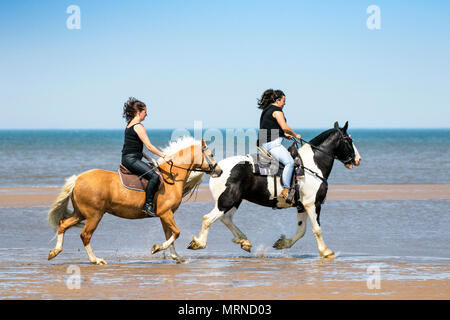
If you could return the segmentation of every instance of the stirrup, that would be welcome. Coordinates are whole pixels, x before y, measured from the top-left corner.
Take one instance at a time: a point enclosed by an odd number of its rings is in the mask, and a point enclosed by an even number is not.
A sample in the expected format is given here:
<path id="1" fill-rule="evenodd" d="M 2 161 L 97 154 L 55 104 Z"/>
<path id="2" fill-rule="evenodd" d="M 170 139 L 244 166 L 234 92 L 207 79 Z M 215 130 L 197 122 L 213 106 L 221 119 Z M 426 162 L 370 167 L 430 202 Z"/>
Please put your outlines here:
<path id="1" fill-rule="evenodd" d="M 286 200 L 286 203 L 291 204 L 293 202 L 295 191 L 296 191 L 295 188 L 290 188 L 289 190 L 288 197 L 284 200 Z"/>
<path id="2" fill-rule="evenodd" d="M 142 211 L 148 215 L 150 217 L 158 217 L 154 211 L 153 210 L 153 203 L 145 203 L 142 209 Z"/>

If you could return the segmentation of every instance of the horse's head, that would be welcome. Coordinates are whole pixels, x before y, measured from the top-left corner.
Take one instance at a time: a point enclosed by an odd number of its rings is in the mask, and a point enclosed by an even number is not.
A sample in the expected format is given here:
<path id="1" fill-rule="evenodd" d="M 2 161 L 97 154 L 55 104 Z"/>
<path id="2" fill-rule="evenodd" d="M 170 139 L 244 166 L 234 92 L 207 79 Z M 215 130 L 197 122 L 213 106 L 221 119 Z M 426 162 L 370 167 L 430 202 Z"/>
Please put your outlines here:
<path id="1" fill-rule="evenodd" d="M 202 138 L 201 153 L 201 157 L 202 157 L 200 162 L 196 161 L 197 165 L 199 163 L 198 169 L 207 173 L 211 175 L 211 176 L 215 178 L 220 176 L 221 175 L 223 171 L 218 164 L 214 158 L 214 157 L 213 153 L 209 150 L 204 140 Z"/>
<path id="2" fill-rule="evenodd" d="M 358 151 L 355 146 L 352 140 L 351 135 L 347 133 L 348 125 L 348 120 L 344 126 L 345 127 L 340 128 L 338 122 L 335 122 L 334 127 L 337 131 L 339 135 L 338 145 L 336 151 L 336 157 L 344 164 L 346 168 L 351 169 L 353 168 L 353 165 L 359 166 L 360 164 L 361 158 Z"/>

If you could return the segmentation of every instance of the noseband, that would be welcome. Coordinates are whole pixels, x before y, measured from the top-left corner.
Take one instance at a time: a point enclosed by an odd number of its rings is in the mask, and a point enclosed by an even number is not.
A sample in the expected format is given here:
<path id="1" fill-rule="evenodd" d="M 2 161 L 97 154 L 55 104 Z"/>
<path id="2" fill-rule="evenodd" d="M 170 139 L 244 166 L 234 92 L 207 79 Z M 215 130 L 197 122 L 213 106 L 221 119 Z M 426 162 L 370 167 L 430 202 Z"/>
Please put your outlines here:
<path id="1" fill-rule="evenodd" d="M 208 170 L 198 169 L 197 168 L 191 169 L 187 169 L 187 170 L 199 172 L 204 172 L 208 174 L 213 173 L 218 164 L 217 163 L 213 163 L 213 160 L 209 157 L 211 156 L 206 155 L 205 152 L 208 149 L 202 147 L 202 162 L 200 166 L 200 168 L 203 164 L 205 159 L 208 164 L 209 168 Z"/>

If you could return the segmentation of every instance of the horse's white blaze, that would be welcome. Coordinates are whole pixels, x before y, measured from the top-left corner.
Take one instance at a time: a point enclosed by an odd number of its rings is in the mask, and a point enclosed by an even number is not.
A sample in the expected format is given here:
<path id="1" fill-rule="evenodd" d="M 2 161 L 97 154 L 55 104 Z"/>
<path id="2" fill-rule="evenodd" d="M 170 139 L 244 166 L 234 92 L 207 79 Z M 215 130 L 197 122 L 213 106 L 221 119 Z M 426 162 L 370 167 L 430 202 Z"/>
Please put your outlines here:
<path id="1" fill-rule="evenodd" d="M 355 154 L 355 161 L 356 165 L 359 165 L 361 158 L 361 157 L 354 143 L 352 143 Z"/>

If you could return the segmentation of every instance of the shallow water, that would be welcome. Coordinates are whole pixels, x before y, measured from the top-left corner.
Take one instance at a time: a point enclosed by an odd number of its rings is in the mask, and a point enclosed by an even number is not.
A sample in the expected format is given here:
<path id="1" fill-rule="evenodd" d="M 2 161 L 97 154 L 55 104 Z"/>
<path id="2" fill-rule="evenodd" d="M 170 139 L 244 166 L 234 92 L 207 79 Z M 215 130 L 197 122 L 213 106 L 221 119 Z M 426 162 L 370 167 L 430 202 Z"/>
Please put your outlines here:
<path id="1" fill-rule="evenodd" d="M 450 223 L 449 200 L 424 201 L 420 200 L 406 201 L 331 201 L 324 204 L 320 218 L 324 239 L 327 245 L 338 254 L 347 255 L 409 257 L 436 259 L 450 259 L 450 235 L 448 227 Z M 199 233 L 203 215 L 208 213 L 213 207 L 213 203 L 184 203 L 174 215 L 182 234 L 176 243 L 177 251 L 182 255 L 194 257 L 201 253 L 202 255 L 227 257 L 263 254 L 267 256 L 280 256 L 305 255 L 318 256 L 317 247 L 308 222 L 306 235 L 291 248 L 279 251 L 271 247 L 282 233 L 289 237 L 295 233 L 297 222 L 295 209 L 272 210 L 243 201 L 233 220 L 253 244 L 253 254 L 242 251 L 238 245 L 231 242 L 232 234 L 219 220 L 210 229 L 207 248 L 197 252 L 185 249 L 191 238 Z M 13 256 L 21 262 L 40 261 L 39 250 L 46 252 L 55 244 L 55 240 L 50 241 L 54 235 L 47 225 L 46 219 L 48 207 L 28 207 L 26 208 L 0 208 L 0 262 L 7 258 L 9 250 L 30 250 L 21 254 Z M 165 241 L 159 219 L 127 220 L 105 214 L 92 238 L 92 246 L 96 252 L 128 254 L 146 254 L 153 244 Z M 74 260 L 84 260 L 84 249 L 79 238 L 80 228 L 73 228 L 66 232 L 64 247 L 64 255 L 72 255 Z M 80 255 L 72 252 L 83 249 Z"/>
<path id="2" fill-rule="evenodd" d="M 430 201 L 331 201 L 324 206 L 321 217 L 324 240 L 329 247 L 335 251 L 337 258 L 329 261 L 321 260 L 309 224 L 305 236 L 289 249 L 278 251 L 271 246 L 282 233 L 292 237 L 296 229 L 296 213 L 294 209 L 274 210 L 244 202 L 236 213 L 234 221 L 253 244 L 252 253 L 247 253 L 231 241 L 232 235 L 220 221 L 216 222 L 210 231 L 207 248 L 198 252 L 185 249 L 191 238 L 200 231 L 202 216 L 212 209 L 212 203 L 186 203 L 181 206 L 175 216 L 182 234 L 176 242 L 177 252 L 189 261 L 188 265 L 178 265 L 166 255 L 159 253 L 152 256 L 149 251 L 153 244 L 165 241 L 159 219 L 127 220 L 105 214 L 91 241 L 95 254 L 108 262 L 108 266 L 91 266 L 79 237 L 80 228 L 73 228 L 66 232 L 63 252 L 52 261 L 47 261 L 48 251 L 54 247 L 53 233 L 46 224 L 47 207 L 11 208 L 0 208 L 0 298 L 34 298 L 43 299 L 66 298 L 62 292 L 46 293 L 45 283 L 64 283 L 70 275 L 68 268 L 73 265 L 81 268 L 85 286 L 89 287 L 117 285 L 106 297 L 96 293 L 90 298 L 147 298 L 138 289 L 176 283 L 185 287 L 202 288 L 195 292 L 184 291 L 182 296 L 174 296 L 182 299 L 220 293 L 225 288 L 258 288 L 262 286 L 278 287 L 281 281 L 288 281 L 290 273 L 300 283 L 311 286 L 317 282 L 364 282 L 368 275 L 367 271 L 370 266 L 381 270 L 382 280 L 449 280 L 450 276 L 449 231 L 450 216 L 448 210 L 450 200 Z M 127 285 L 131 278 L 134 282 L 131 292 L 119 288 Z M 290 298 L 288 293 L 281 294 L 275 290 L 279 295 L 266 298 Z"/>

